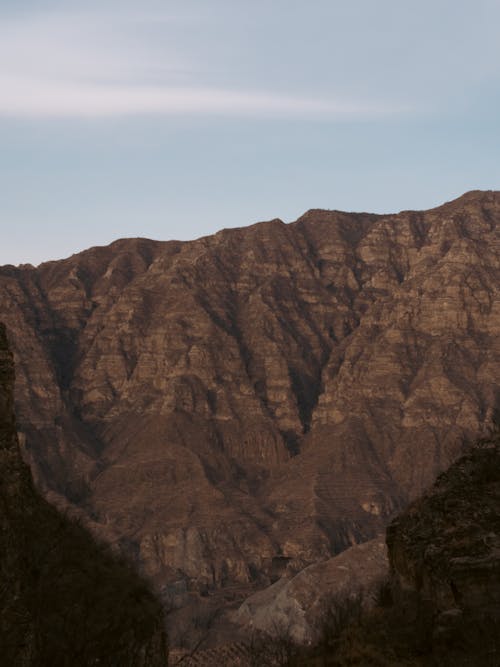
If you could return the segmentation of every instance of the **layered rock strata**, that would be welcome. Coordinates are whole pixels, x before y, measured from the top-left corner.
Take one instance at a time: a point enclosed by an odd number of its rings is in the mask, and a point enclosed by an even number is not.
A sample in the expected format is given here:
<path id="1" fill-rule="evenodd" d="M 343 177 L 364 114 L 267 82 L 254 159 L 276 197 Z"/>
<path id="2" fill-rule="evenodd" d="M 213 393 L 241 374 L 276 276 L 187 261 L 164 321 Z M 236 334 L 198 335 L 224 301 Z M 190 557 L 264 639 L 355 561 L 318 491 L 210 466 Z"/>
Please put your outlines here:
<path id="1" fill-rule="evenodd" d="M 240 229 L 230 229 L 189 243 L 127 239 L 56 262 L 0 269 L 0 314 L 6 321 L 18 366 L 16 400 L 23 453 L 39 488 L 52 503 L 78 508 L 89 526 L 134 559 L 168 596 L 176 586 L 208 595 L 232 585 L 249 591 L 272 583 L 283 562 L 291 573 L 377 535 L 393 514 L 418 494 L 458 455 L 464 442 L 481 433 L 498 404 L 500 368 L 500 193 L 473 192 L 433 210 L 384 215 L 311 210 L 291 225 L 275 220 Z"/>

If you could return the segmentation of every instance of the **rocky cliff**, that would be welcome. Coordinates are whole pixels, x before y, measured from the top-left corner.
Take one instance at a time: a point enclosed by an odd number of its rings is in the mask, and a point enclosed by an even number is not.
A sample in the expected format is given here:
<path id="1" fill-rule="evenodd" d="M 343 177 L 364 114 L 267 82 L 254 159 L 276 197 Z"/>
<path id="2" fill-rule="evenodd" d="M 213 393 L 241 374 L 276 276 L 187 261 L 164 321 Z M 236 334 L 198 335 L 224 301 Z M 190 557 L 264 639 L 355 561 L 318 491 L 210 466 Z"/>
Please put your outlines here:
<path id="1" fill-rule="evenodd" d="M 497 667 L 500 661 L 500 435 L 498 429 L 491 437 L 483 439 L 439 477 L 435 485 L 421 498 L 413 503 L 388 526 L 387 543 L 391 574 L 388 584 L 378 597 L 377 607 L 343 629 L 341 635 L 330 642 L 327 663 L 341 667 L 356 664 L 369 664 L 393 667 L 404 665 L 416 667 Z"/>
<path id="2" fill-rule="evenodd" d="M 431 617 L 432 629 L 431 646 L 448 652 L 456 652 L 458 657 L 471 653 L 477 656 L 476 662 L 464 664 L 497 665 L 500 658 L 500 430 L 494 436 L 482 441 L 467 455 L 458 460 L 448 471 L 440 476 L 431 491 L 412 505 L 387 528 L 387 542 L 391 567 L 397 590 L 402 594 L 413 593 L 420 603 L 427 606 L 427 615 Z"/>
<path id="3" fill-rule="evenodd" d="M 144 582 L 106 548 L 95 543 L 79 524 L 61 515 L 35 492 L 29 470 L 20 457 L 13 413 L 13 394 L 14 376 L 12 356 L 8 348 L 4 328 L 0 325 L 0 622 L 0 651 L 2 664 L 23 666 L 85 667 L 89 665 L 160 667 L 166 665 L 166 648 L 161 607 Z"/>
<path id="4" fill-rule="evenodd" d="M 365 607 L 369 607 L 370 599 L 374 597 L 383 582 L 387 579 L 389 571 L 384 535 L 364 543 L 350 547 L 338 555 L 307 567 L 291 578 L 283 577 L 270 586 L 248 597 L 232 617 L 233 622 L 238 626 L 242 626 L 241 636 L 247 637 L 258 631 L 271 638 L 285 635 L 292 641 L 300 645 L 314 645 L 318 640 L 318 634 L 324 621 L 325 612 L 329 607 L 358 594 L 363 597 Z"/>
<path id="5" fill-rule="evenodd" d="M 306 568 L 292 578 L 282 577 L 272 585 L 246 599 L 233 620 L 247 626 L 246 640 L 201 652 L 185 662 L 188 666 L 232 665 L 268 667 L 279 665 L 349 667 L 354 665 L 388 667 L 497 667 L 500 663 L 500 429 L 498 425 L 489 436 L 478 441 L 443 474 L 429 490 L 390 523 L 385 536 L 347 549 L 337 556 Z"/>
<path id="6" fill-rule="evenodd" d="M 271 583 L 285 566 L 290 574 L 378 534 L 393 513 L 419 494 L 460 452 L 462 443 L 481 433 L 498 404 L 500 368 L 500 192 L 473 192 L 431 211 L 378 215 L 312 210 L 290 225 L 274 220 L 184 243 L 126 239 L 52 263 L 0 268 L 0 314 L 6 321 L 18 367 L 16 400 L 23 453 L 44 496 L 59 505 L 77 507 L 92 529 L 133 557 L 168 596 L 172 590 L 208 594 L 232 585 L 248 591 Z"/>

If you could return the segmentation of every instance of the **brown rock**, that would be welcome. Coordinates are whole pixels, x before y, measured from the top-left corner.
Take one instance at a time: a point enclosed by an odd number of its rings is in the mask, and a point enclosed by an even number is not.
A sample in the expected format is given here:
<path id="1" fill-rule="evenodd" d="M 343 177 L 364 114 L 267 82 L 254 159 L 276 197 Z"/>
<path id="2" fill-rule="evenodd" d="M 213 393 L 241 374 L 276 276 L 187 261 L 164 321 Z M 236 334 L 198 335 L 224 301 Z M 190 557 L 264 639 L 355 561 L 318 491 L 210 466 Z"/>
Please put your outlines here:
<path id="1" fill-rule="evenodd" d="M 78 507 L 95 532 L 122 546 L 160 585 L 184 578 L 190 590 L 209 590 L 232 585 L 254 588 L 270 584 L 275 557 L 288 558 L 296 570 L 377 535 L 392 514 L 417 495 L 460 453 L 461 443 L 484 430 L 498 401 L 500 369 L 500 259 L 499 244 L 500 192 L 473 192 L 434 210 L 385 216 L 312 210 L 290 225 L 274 220 L 185 243 L 127 239 L 37 267 L 0 268 L 0 314 L 6 321 L 18 365 L 16 401 L 25 454 L 38 486 L 53 503 Z"/>
<path id="2" fill-rule="evenodd" d="M 242 625 L 249 635 L 252 631 L 259 631 L 271 636 L 285 632 L 291 639 L 299 644 L 307 644 L 316 641 L 321 624 L 325 606 L 335 599 L 341 600 L 357 593 L 364 595 L 365 601 L 369 602 L 378 585 L 387 578 L 389 570 L 384 536 L 347 549 L 339 555 L 322 562 L 308 566 L 290 579 L 283 577 L 269 587 L 252 595 L 242 604 L 233 618 L 234 622 Z"/>
<path id="3" fill-rule="evenodd" d="M 494 617 L 500 622 L 500 432 L 493 439 L 484 441 L 467 455 L 458 460 L 451 468 L 440 476 L 434 486 L 425 496 L 414 503 L 387 528 L 387 538 L 391 567 L 400 589 L 413 591 L 423 599 L 428 600 L 443 618 L 457 616 L 462 612 Z"/>

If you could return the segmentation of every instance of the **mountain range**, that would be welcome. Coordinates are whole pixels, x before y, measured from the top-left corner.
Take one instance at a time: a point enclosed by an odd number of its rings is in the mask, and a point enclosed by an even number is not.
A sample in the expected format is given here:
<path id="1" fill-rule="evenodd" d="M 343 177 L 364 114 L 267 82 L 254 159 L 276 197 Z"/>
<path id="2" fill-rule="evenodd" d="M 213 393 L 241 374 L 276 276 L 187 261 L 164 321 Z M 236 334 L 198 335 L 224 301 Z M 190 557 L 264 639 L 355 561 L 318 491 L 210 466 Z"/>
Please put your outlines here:
<path id="1" fill-rule="evenodd" d="M 187 242 L 125 239 L 39 266 L 0 266 L 0 317 L 6 324 L 17 367 L 15 398 L 21 449 L 38 489 L 53 504 L 80 517 L 92 531 L 134 561 L 155 584 L 167 606 L 220 605 L 237 602 L 276 581 L 379 535 L 393 516 L 424 491 L 462 451 L 465 444 L 485 432 L 500 404 L 500 192 L 474 191 L 435 209 L 384 215 L 311 210 L 291 224 L 273 220 Z"/>

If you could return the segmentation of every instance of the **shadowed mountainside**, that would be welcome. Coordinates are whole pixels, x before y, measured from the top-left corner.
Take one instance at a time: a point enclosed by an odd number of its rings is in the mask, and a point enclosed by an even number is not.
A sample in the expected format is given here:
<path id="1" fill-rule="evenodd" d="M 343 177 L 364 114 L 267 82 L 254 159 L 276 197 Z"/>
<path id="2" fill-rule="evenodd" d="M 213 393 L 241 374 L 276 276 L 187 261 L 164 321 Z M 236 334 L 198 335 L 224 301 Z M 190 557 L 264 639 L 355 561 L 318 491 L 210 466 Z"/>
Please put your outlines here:
<path id="1" fill-rule="evenodd" d="M 43 265 L 0 268 L 0 312 L 6 322 L 18 366 L 16 401 L 23 453 L 38 486 L 52 503 L 75 506 L 96 533 L 117 544 L 154 578 L 167 598 L 173 591 L 187 603 L 193 590 L 206 594 L 232 586 L 248 592 L 378 534 L 392 514 L 418 495 L 460 453 L 462 442 L 480 435 L 498 403 L 500 368 L 500 192 L 473 192 L 431 211 L 378 215 L 312 210 L 290 225 L 274 220 L 184 243 L 128 239 Z"/>
<path id="2" fill-rule="evenodd" d="M 192 658 L 186 655 L 186 667 L 218 665 L 312 667 L 350 667 L 354 666 L 401 667 L 498 667 L 500 652 L 500 431 L 497 425 L 489 436 L 477 442 L 437 480 L 433 487 L 391 522 L 386 534 L 390 573 L 387 566 L 384 540 L 378 539 L 349 548 L 336 557 L 307 568 L 289 580 L 283 579 L 248 599 L 239 610 L 240 621 L 252 619 L 250 639 L 200 652 Z"/>
<path id="3" fill-rule="evenodd" d="M 136 667 L 163 667 L 167 660 L 162 608 L 144 582 L 125 564 L 110 553 L 109 549 L 97 544 L 82 527 L 60 514 L 34 491 L 29 470 L 20 457 L 13 413 L 14 374 L 12 356 L 7 345 L 4 327 L 0 324 L 0 575 L 1 588 L 0 609 L 0 651 L 2 664 L 22 667 L 47 665 L 65 667 L 94 665 Z"/>
<path id="4" fill-rule="evenodd" d="M 432 488 L 391 523 L 387 530 L 387 544 L 392 575 L 390 585 L 379 598 L 377 608 L 346 629 L 336 643 L 332 641 L 327 663 L 341 667 L 356 664 L 375 664 L 384 667 L 496 667 L 499 663 L 500 651 L 500 433 L 498 427 L 492 436 L 481 441 L 440 476 Z"/>

